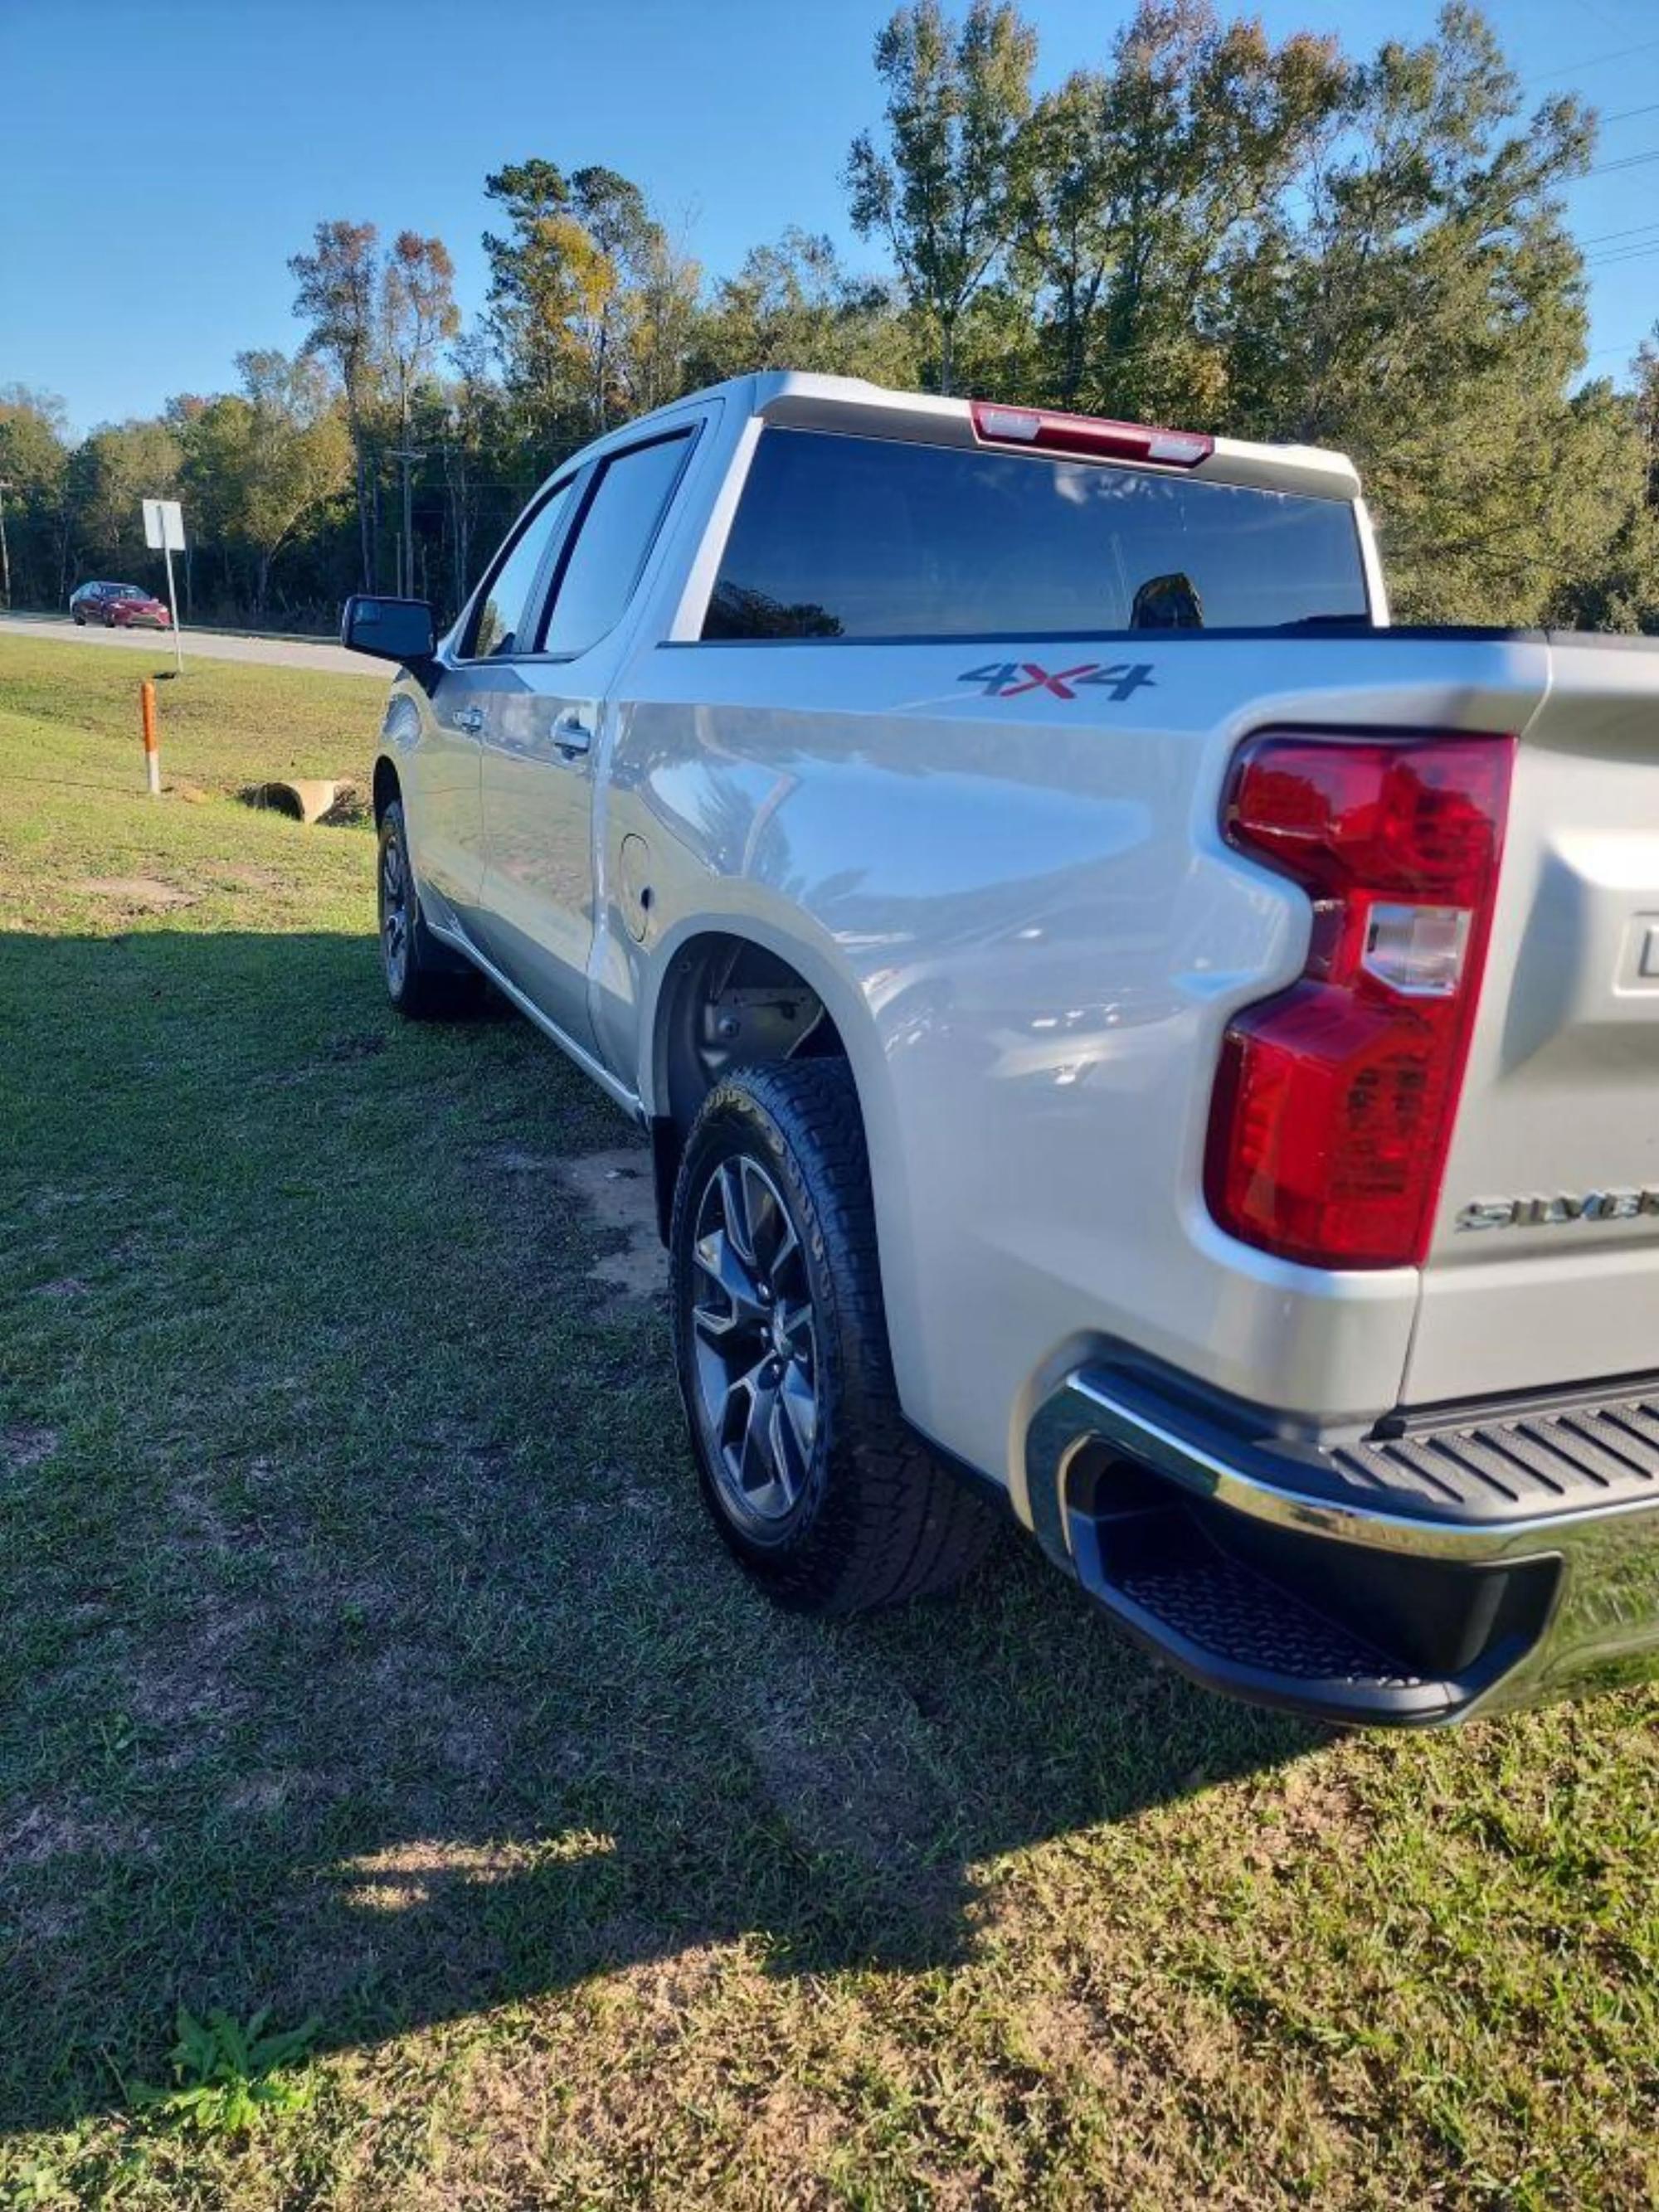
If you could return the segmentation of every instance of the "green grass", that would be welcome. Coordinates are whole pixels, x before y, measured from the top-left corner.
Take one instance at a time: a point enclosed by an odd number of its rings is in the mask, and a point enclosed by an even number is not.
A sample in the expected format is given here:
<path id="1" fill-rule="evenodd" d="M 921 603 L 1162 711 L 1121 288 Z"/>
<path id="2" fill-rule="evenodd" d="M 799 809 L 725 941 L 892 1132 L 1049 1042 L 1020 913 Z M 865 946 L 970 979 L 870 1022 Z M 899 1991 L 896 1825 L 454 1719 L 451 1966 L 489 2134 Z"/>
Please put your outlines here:
<path id="1" fill-rule="evenodd" d="M 614 1245 L 563 1164 L 634 1144 L 618 1117 L 520 1023 L 400 1028 L 381 1003 L 369 927 L 373 847 L 362 828 L 305 830 L 227 795 L 283 768 L 362 773 L 381 696 L 377 684 L 204 662 L 162 691 L 164 768 L 195 797 L 143 798 L 131 664 L 61 645 L 0 640 L 0 2201 L 169 2207 L 544 2205 L 1638 2205 L 1659 2194 L 1659 1697 L 1635 1691 L 1431 1739 L 1330 1738 L 1206 1698 L 1138 1656 L 1012 1538 L 957 1600 L 832 1628 L 775 1614 L 743 1584 L 704 1523 L 681 1441 L 660 1305 L 595 1279 Z"/>

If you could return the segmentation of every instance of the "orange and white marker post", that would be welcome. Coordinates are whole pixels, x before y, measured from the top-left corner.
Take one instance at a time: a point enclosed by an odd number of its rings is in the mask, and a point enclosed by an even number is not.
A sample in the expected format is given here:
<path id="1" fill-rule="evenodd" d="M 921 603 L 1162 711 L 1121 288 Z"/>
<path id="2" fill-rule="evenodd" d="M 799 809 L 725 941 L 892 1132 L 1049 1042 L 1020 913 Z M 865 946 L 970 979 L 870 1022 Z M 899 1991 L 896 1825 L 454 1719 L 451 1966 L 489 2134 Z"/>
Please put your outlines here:
<path id="1" fill-rule="evenodd" d="M 144 678 L 140 686 L 142 728 L 149 793 L 153 796 L 161 796 L 161 786 L 157 737 L 155 688 L 153 681 Z"/>

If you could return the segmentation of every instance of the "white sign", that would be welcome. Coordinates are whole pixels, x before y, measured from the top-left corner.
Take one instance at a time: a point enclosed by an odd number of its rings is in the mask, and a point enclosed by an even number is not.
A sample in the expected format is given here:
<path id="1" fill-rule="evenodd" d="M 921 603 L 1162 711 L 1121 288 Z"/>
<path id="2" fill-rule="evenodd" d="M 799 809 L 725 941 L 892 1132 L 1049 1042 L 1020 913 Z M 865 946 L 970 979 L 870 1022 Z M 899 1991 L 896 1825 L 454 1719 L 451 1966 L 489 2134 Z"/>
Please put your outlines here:
<path id="1" fill-rule="evenodd" d="M 182 659 L 177 596 L 173 580 L 173 553 L 186 549 L 179 501 L 146 498 L 142 501 L 147 547 L 163 550 L 167 568 L 167 600 L 174 649 L 176 672 L 182 674 Z"/>
<path id="2" fill-rule="evenodd" d="M 179 501 L 145 498 L 143 502 L 147 548 L 182 552 L 185 548 L 181 505 Z"/>

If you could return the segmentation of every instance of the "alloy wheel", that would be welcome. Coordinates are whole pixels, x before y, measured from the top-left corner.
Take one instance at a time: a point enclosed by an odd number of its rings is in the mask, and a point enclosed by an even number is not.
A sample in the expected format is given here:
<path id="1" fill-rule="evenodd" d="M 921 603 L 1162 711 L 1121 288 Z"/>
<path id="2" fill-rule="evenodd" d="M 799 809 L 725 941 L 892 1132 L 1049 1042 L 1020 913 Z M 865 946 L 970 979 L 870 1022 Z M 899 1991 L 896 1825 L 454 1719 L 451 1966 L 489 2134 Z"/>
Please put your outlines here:
<path id="1" fill-rule="evenodd" d="M 380 871 L 380 915 L 383 960 L 388 988 L 395 997 L 404 988 L 408 963 L 410 926 L 408 873 L 400 839 L 394 834 L 386 837 L 382 846 Z"/>
<path id="2" fill-rule="evenodd" d="M 732 1518 L 751 1534 L 775 1532 L 793 1510 L 807 1480 L 818 1424 L 818 1355 L 816 1325 L 804 1251 L 781 1194 L 769 1170 L 748 1153 L 729 1156 L 710 1176 L 699 1200 L 693 1250 L 696 1269 L 691 1316 L 699 1418 L 714 1475 Z"/>

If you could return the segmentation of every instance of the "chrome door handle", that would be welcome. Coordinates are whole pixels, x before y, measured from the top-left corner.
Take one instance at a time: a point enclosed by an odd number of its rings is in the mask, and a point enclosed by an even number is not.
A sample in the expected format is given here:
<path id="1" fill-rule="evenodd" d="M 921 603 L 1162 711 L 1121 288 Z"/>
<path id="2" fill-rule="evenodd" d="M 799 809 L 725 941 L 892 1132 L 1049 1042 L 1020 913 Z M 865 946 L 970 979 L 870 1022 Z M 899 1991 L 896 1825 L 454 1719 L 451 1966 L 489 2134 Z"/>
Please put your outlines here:
<path id="1" fill-rule="evenodd" d="M 451 716 L 453 726 L 469 734 L 477 734 L 483 730 L 485 717 L 482 709 L 474 706 L 455 710 Z"/>
<path id="2" fill-rule="evenodd" d="M 556 718 L 552 727 L 553 741 L 560 752 L 567 757 L 574 757 L 589 751 L 592 742 L 592 732 L 582 720 L 578 710 L 572 708 L 562 711 Z"/>

